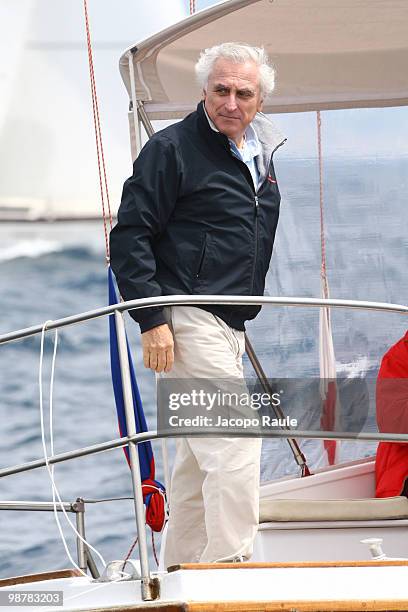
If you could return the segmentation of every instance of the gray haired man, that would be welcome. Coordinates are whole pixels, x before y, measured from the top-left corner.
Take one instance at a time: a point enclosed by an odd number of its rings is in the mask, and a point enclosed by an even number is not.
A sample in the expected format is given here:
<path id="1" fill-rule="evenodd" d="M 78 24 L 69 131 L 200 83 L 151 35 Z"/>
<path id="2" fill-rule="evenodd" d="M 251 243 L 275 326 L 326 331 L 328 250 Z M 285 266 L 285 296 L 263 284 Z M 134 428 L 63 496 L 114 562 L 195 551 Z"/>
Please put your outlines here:
<path id="1" fill-rule="evenodd" d="M 203 51 L 195 69 L 204 95 L 196 110 L 181 122 L 155 134 L 145 146 L 134 164 L 133 176 L 125 182 L 117 224 L 111 234 L 111 262 L 122 295 L 126 300 L 151 296 L 183 294 L 262 295 L 278 222 L 280 198 L 272 160 L 273 153 L 284 141 L 268 118 L 261 113 L 263 101 L 274 88 L 274 71 L 269 65 L 264 50 L 237 43 L 225 43 Z M 210 562 L 249 559 L 258 525 L 260 439 L 220 438 L 178 438 L 170 495 L 170 513 L 165 556 L 165 566 L 183 562 Z M 141 326 L 144 365 L 161 375 L 175 378 L 242 379 L 245 322 L 258 314 L 260 307 L 206 305 L 143 309 L 130 313 Z"/>

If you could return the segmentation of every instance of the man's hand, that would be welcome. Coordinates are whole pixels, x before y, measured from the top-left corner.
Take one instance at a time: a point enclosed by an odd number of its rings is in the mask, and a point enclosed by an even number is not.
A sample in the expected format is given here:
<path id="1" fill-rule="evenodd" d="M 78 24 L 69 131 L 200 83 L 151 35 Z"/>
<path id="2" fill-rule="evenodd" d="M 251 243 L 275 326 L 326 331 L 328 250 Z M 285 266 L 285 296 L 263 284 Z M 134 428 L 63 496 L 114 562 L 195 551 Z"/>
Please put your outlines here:
<path id="1" fill-rule="evenodd" d="M 156 372 L 169 372 L 174 362 L 174 342 L 172 332 L 167 324 L 162 324 L 147 331 L 141 334 L 143 351 L 143 359 L 145 367 L 151 369 Z"/>

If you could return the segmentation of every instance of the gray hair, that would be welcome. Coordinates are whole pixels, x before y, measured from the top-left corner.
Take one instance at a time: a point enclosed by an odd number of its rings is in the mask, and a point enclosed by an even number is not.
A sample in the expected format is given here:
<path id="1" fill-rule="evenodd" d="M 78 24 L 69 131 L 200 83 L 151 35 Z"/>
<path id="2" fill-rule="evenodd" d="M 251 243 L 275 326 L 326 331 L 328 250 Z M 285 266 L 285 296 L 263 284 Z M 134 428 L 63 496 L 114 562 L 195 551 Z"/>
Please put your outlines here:
<path id="1" fill-rule="evenodd" d="M 207 86 L 209 77 L 215 63 L 219 59 L 226 59 L 236 63 L 244 63 L 248 61 L 254 62 L 257 66 L 259 70 L 259 78 L 261 94 L 263 98 L 269 96 L 273 91 L 275 84 L 275 70 L 269 62 L 267 54 L 263 47 L 253 47 L 243 43 L 226 42 L 206 49 L 202 52 L 195 66 L 196 77 L 200 86 L 205 90 Z"/>

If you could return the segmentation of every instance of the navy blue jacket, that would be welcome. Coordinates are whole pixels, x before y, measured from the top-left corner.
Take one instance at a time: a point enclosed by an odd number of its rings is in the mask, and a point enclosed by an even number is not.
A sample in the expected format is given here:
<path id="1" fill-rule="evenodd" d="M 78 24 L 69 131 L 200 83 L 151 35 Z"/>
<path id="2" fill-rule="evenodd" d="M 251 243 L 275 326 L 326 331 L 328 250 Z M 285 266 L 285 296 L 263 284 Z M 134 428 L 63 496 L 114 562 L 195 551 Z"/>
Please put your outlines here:
<path id="1" fill-rule="evenodd" d="M 259 186 L 256 191 L 247 165 L 232 155 L 227 137 L 211 129 L 201 102 L 196 110 L 182 121 L 155 134 L 147 143 L 134 163 L 133 176 L 125 182 L 116 226 L 112 230 L 110 239 L 111 263 L 122 297 L 126 300 L 163 295 L 182 294 L 262 295 L 271 256 L 279 214 L 280 196 L 272 162 L 273 152 L 285 141 L 265 115 L 258 113 L 252 123 L 262 145 L 262 155 L 257 158 L 260 177 Z M 200 307 L 217 315 L 234 328 L 244 330 L 244 322 L 255 317 L 260 310 L 259 306 L 225 306 L 209 305 Z M 161 307 L 129 311 L 131 315 L 139 323 L 142 332 L 166 322 Z"/>

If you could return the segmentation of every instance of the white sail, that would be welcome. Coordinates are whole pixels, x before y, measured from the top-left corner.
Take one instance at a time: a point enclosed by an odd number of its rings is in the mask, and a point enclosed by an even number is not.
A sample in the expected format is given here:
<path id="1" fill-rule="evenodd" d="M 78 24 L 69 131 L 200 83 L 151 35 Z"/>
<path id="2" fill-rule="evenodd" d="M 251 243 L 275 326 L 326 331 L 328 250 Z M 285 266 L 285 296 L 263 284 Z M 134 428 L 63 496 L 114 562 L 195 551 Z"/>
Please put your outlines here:
<path id="1" fill-rule="evenodd" d="M 0 0 L 0 41 L 3 58 L 0 85 L 0 218 L 47 218 L 96 216 L 99 212 L 99 194 L 84 21 L 83 4 L 69 0 L 27 0 L 15 2 Z M 142 3 L 131 0 L 124 0 L 119 4 L 105 0 L 89 3 L 91 34 L 93 38 L 94 59 L 106 158 L 115 209 L 119 200 L 122 183 L 131 171 L 126 118 L 127 98 L 121 87 L 117 67 L 121 50 L 137 39 L 148 36 L 152 31 L 167 26 L 185 15 L 182 0 L 173 1 L 157 0 L 153 3 Z"/>

